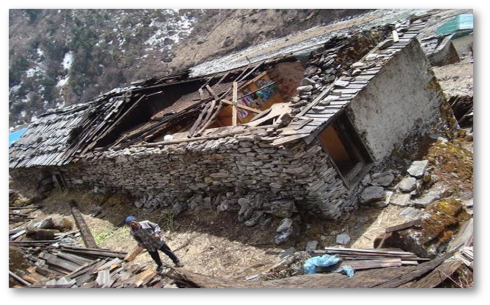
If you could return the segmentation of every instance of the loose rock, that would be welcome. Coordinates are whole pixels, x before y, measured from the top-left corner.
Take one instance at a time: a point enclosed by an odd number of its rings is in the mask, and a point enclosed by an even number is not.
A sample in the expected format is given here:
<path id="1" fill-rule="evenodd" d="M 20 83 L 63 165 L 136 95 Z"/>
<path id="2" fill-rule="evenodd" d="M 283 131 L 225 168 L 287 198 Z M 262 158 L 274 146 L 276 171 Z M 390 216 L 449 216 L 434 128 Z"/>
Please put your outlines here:
<path id="1" fill-rule="evenodd" d="M 349 235 L 343 233 L 336 236 L 336 242 L 337 244 L 346 245 L 350 242 L 351 239 Z"/>
<path id="2" fill-rule="evenodd" d="M 421 161 L 414 161 L 407 171 L 410 175 L 416 178 L 421 178 L 425 173 L 428 166 L 429 161 L 428 160 L 425 160 Z"/>
<path id="3" fill-rule="evenodd" d="M 415 178 L 411 177 L 404 177 L 406 178 L 402 179 L 398 185 L 398 189 L 403 192 L 406 193 L 408 193 L 412 191 L 416 188 L 417 184 L 417 180 Z"/>
<path id="4" fill-rule="evenodd" d="M 316 249 L 318 245 L 318 241 L 314 240 L 315 241 L 311 241 L 307 242 L 306 247 L 306 251 L 308 252 L 312 252 Z"/>
<path id="5" fill-rule="evenodd" d="M 385 192 L 383 188 L 378 186 L 370 186 L 363 190 L 363 191 L 360 196 L 360 203 L 363 204 L 368 204 L 372 202 L 384 200 Z"/>
<path id="6" fill-rule="evenodd" d="M 394 179 L 394 175 L 390 173 L 375 173 L 371 175 L 372 182 L 370 183 L 373 185 L 388 186 L 392 183 Z"/>
<path id="7" fill-rule="evenodd" d="M 286 218 L 282 220 L 280 224 L 276 230 L 277 234 L 278 233 L 282 232 L 288 229 L 292 226 L 293 222 L 290 218 Z"/>

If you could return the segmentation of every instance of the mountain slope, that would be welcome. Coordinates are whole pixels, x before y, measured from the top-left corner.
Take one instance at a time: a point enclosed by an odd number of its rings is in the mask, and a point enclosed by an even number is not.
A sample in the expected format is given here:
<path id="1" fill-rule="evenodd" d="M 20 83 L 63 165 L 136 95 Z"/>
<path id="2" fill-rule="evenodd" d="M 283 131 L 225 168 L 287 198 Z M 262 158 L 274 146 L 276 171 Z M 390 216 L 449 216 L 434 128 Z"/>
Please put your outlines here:
<path id="1" fill-rule="evenodd" d="M 32 121 L 48 109 L 87 101 L 101 93 L 137 80 L 163 74 L 169 74 L 184 70 L 198 63 L 275 38 L 284 36 L 316 26 L 330 23 L 362 13 L 367 10 L 9 10 L 9 125 L 14 126 Z"/>

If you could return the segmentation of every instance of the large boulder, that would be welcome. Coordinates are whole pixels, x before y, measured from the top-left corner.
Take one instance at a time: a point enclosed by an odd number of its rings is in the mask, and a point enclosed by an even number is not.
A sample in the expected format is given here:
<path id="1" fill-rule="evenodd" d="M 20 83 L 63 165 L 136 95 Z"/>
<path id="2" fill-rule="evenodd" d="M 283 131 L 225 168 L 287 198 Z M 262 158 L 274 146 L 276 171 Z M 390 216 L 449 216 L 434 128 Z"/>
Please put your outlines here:
<path id="1" fill-rule="evenodd" d="M 73 224 L 71 220 L 67 218 L 60 215 L 52 215 L 46 217 L 40 221 L 31 221 L 26 227 L 31 230 L 37 229 L 41 229 L 54 230 L 64 232 L 72 230 Z"/>
<path id="2" fill-rule="evenodd" d="M 293 200 L 277 200 L 276 201 L 266 202 L 263 205 L 263 210 L 267 213 L 282 218 L 289 218 L 291 217 L 293 213 L 297 212 L 297 209 Z"/>
<path id="3" fill-rule="evenodd" d="M 366 188 L 365 188 L 362 192 L 359 197 L 359 200 L 361 204 L 368 204 L 370 203 L 384 200 L 385 194 L 385 192 L 383 188 L 379 186 L 371 186 Z"/>
<path id="4" fill-rule="evenodd" d="M 377 248 L 384 238 L 383 247 L 390 248 L 399 248 L 414 253 L 420 257 L 433 258 L 445 250 L 454 233 L 457 231 L 461 223 L 469 219 L 471 217 L 464 211 L 462 203 L 452 198 L 438 201 L 426 207 L 425 214 L 420 217 L 420 221 L 416 226 L 382 235 L 375 240 L 374 246 Z"/>
<path id="5" fill-rule="evenodd" d="M 50 229 L 28 229 L 26 232 L 26 236 L 28 239 L 35 240 L 54 240 L 56 235 L 54 234 L 59 232 L 58 230 Z"/>

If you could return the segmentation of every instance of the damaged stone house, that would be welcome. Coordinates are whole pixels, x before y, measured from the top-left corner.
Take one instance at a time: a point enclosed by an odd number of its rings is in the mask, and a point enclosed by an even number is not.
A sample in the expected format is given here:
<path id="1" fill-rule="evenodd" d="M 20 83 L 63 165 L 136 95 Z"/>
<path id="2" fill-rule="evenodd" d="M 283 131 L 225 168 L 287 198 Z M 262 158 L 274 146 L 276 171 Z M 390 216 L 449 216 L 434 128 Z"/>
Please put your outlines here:
<path id="1" fill-rule="evenodd" d="M 302 212 L 327 219 L 335 219 L 356 208 L 359 183 L 372 168 L 383 164 L 403 142 L 428 133 L 446 124 L 440 111 L 444 100 L 427 58 L 416 38 L 425 23 L 419 20 L 411 24 L 407 22 L 396 29 L 385 26 L 334 37 L 320 47 L 314 49 L 306 60 L 290 53 L 210 75 L 190 76 L 188 72 L 134 83 L 128 88 L 113 90 L 86 104 L 73 106 L 49 112 L 30 125 L 23 137 L 11 146 L 9 153 L 10 174 L 14 179 L 40 186 L 53 182 L 61 189 L 98 186 L 130 193 L 136 206 L 150 210 L 172 206 L 175 215 L 186 209 L 204 208 L 237 211 L 240 220 L 250 227 L 272 215 L 283 218 Z"/>

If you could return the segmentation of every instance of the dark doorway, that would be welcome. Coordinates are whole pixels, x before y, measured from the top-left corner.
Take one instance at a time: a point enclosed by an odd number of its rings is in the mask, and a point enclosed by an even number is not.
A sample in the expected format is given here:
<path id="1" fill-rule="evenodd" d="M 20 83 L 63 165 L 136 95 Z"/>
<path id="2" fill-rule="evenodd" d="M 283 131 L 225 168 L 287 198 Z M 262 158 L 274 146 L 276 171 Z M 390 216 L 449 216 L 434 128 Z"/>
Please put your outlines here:
<path id="1" fill-rule="evenodd" d="M 65 181 L 61 173 L 60 172 L 57 172 L 53 173 L 53 180 L 56 186 L 63 192 L 67 190 L 66 182 Z"/>
<path id="2" fill-rule="evenodd" d="M 319 136 L 320 140 L 346 184 L 350 187 L 358 182 L 370 168 L 372 164 L 372 159 L 363 143 L 346 114 L 342 112 Z"/>

